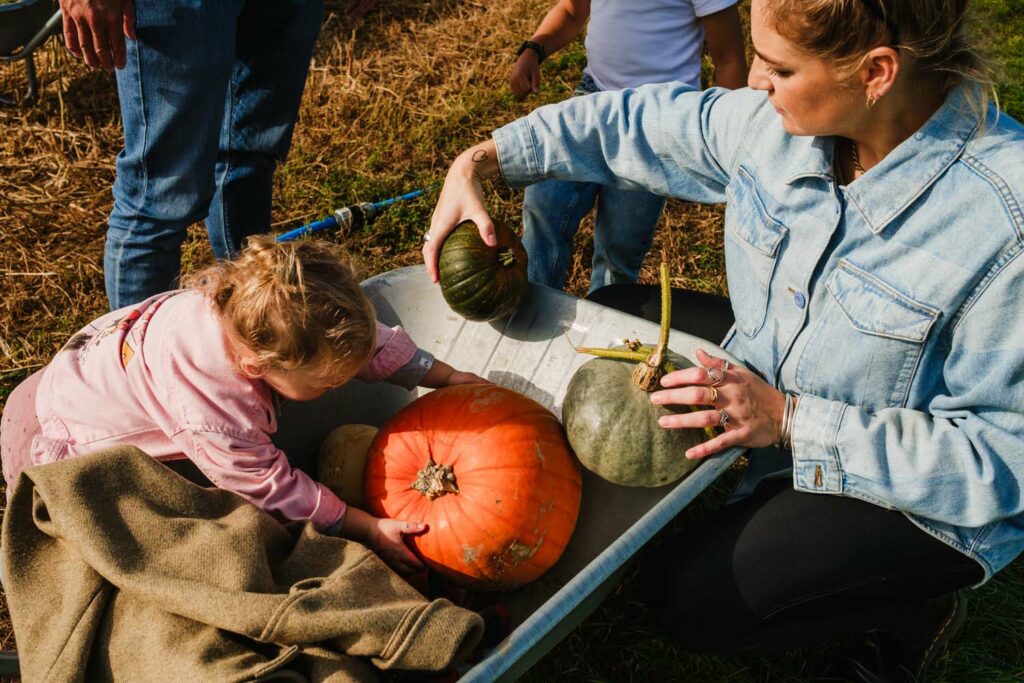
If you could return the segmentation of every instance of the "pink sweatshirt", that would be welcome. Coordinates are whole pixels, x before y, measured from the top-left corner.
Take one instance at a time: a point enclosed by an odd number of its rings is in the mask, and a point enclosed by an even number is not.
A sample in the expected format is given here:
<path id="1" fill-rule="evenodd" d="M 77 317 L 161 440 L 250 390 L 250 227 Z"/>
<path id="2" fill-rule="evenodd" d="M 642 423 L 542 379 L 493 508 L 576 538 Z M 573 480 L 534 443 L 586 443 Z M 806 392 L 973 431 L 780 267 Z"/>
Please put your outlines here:
<path id="1" fill-rule="evenodd" d="M 132 444 L 161 461 L 188 457 L 217 486 L 234 492 L 270 512 L 287 520 L 311 520 L 323 530 L 342 519 L 347 505 L 325 487 L 290 465 L 284 453 L 273 445 L 269 437 L 277 428 L 271 391 L 266 384 L 237 374 L 227 352 L 220 322 L 201 292 L 183 290 L 157 295 L 137 305 L 109 313 L 88 325 L 72 338 L 45 369 L 36 398 L 36 411 L 43 433 L 32 442 L 32 464 L 44 464 L 114 446 Z M 400 328 L 389 328 L 378 323 L 376 354 L 357 376 L 367 382 L 387 378 L 414 358 L 418 348 Z"/>

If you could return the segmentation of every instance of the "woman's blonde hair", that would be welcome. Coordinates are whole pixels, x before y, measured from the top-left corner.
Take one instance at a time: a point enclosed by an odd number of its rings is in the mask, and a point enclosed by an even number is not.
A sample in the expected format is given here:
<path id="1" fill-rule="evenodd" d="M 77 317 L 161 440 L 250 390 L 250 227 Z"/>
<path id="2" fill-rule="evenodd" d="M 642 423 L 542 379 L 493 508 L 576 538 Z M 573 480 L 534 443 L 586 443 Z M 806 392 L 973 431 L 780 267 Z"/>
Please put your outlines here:
<path id="1" fill-rule="evenodd" d="M 251 360 L 256 369 L 309 370 L 323 378 L 346 379 L 354 375 L 372 356 L 375 346 L 375 312 L 360 286 L 349 257 L 340 246 L 326 241 L 310 239 L 278 243 L 270 236 L 253 236 L 237 259 L 219 262 L 187 279 L 186 285 L 203 292 L 208 297 L 232 339 L 241 343 L 254 354 Z"/>
<path id="2" fill-rule="evenodd" d="M 766 20 L 774 30 L 810 54 L 829 61 L 842 76 L 851 75 L 862 64 L 868 50 L 883 45 L 893 46 L 912 58 L 916 75 L 923 78 L 935 77 L 944 93 L 958 85 L 968 85 L 966 92 L 973 109 L 980 120 L 984 120 L 989 100 L 995 97 L 994 80 L 991 67 L 975 44 L 968 29 L 968 0 L 766 0 Z"/>

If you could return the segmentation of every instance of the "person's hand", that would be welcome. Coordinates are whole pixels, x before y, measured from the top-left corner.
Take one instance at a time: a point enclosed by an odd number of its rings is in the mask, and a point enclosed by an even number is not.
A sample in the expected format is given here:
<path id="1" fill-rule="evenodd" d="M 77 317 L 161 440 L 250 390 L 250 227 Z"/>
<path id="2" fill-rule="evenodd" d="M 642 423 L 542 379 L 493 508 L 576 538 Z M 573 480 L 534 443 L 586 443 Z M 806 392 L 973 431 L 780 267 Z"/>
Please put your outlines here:
<path id="1" fill-rule="evenodd" d="M 687 411 L 659 417 L 659 425 L 665 428 L 699 428 L 721 426 L 724 430 L 715 438 L 693 447 L 686 452 L 686 457 L 692 459 L 705 457 L 734 446 L 755 448 L 779 443 L 785 396 L 748 369 L 729 364 L 698 349 L 697 360 L 701 365 L 668 373 L 661 380 L 661 385 L 668 388 L 651 393 L 650 399 L 654 404 L 708 406 L 707 410 L 692 412 Z"/>
<path id="2" fill-rule="evenodd" d="M 492 384 L 489 381 L 471 372 L 461 371 L 455 370 L 448 378 L 444 386 L 451 386 L 463 384 Z"/>
<path id="3" fill-rule="evenodd" d="M 63 22 L 63 33 L 67 49 L 74 55 L 83 59 L 88 66 L 112 71 L 116 68 L 123 68 L 126 62 L 126 50 L 125 37 L 136 40 L 134 5 L 132 0 L 60 0 Z"/>
<path id="4" fill-rule="evenodd" d="M 361 17 L 376 7 L 378 3 L 378 0 L 351 0 L 348 7 L 348 15 L 355 17 Z"/>
<path id="5" fill-rule="evenodd" d="M 539 57 L 533 49 L 523 50 L 516 61 L 509 78 L 510 90 L 517 98 L 522 98 L 531 93 L 535 93 L 539 90 L 540 80 L 540 68 Z"/>
<path id="6" fill-rule="evenodd" d="M 404 539 L 404 535 L 418 535 L 426 532 L 429 528 L 426 524 L 395 519 L 376 518 L 372 524 L 368 540 L 368 544 L 376 551 L 383 561 L 400 574 L 409 574 L 423 568 L 423 563 L 406 544 Z"/>
<path id="7" fill-rule="evenodd" d="M 497 242 L 494 225 L 484 205 L 482 180 L 492 177 L 498 173 L 497 151 L 494 141 L 489 140 L 465 151 L 458 156 L 448 172 L 431 219 L 430 227 L 424 237 L 423 255 L 428 274 L 433 282 L 439 282 L 438 257 L 442 243 L 456 226 L 466 220 L 472 220 L 477 226 L 483 241 L 490 246 L 496 246 Z"/>
<path id="8" fill-rule="evenodd" d="M 477 383 L 492 384 L 489 381 L 471 372 L 459 371 L 442 361 L 435 359 L 434 363 L 430 369 L 421 381 L 420 386 L 431 388 L 436 388 L 461 384 L 472 384 Z"/>

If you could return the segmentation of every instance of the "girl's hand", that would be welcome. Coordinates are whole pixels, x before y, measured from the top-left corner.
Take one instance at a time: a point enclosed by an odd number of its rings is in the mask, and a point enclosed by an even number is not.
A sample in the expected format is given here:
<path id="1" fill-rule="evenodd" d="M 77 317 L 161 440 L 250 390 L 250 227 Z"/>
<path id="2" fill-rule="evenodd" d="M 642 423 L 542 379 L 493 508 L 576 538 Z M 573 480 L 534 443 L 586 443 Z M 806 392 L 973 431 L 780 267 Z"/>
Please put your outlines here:
<path id="1" fill-rule="evenodd" d="M 429 528 L 426 524 L 393 519 L 375 518 L 368 539 L 368 544 L 376 551 L 383 561 L 400 574 L 409 574 L 423 568 L 422 562 L 405 543 L 404 535 L 418 535 L 426 532 Z"/>
<path id="2" fill-rule="evenodd" d="M 492 384 L 489 381 L 479 376 L 474 373 L 455 370 L 449 377 L 445 385 L 446 386 L 452 386 L 460 384 Z"/>
<path id="3" fill-rule="evenodd" d="M 663 405 L 710 406 L 707 410 L 666 415 L 659 418 L 659 425 L 666 428 L 687 428 L 722 427 L 724 431 L 715 438 L 689 449 L 685 455 L 690 459 L 706 457 L 734 446 L 761 447 L 779 443 L 785 396 L 750 370 L 729 364 L 698 349 L 697 360 L 704 367 L 691 367 L 666 374 L 661 380 L 661 385 L 669 388 L 651 393 L 651 403 Z"/>
<path id="4" fill-rule="evenodd" d="M 494 140 L 489 140 L 465 151 L 458 156 L 448 172 L 431 219 L 431 225 L 424 237 L 423 256 L 428 273 L 433 283 L 438 281 L 438 257 L 442 243 L 456 226 L 467 219 L 476 223 L 483 241 L 490 246 L 496 246 L 497 241 L 493 222 L 485 209 L 483 196 L 482 181 L 495 176 L 499 171 L 496 148 Z"/>
<path id="5" fill-rule="evenodd" d="M 420 386 L 431 388 L 436 388 L 461 384 L 485 383 L 490 384 L 491 382 L 471 372 L 459 371 L 441 360 L 435 360 L 433 365 L 421 381 Z"/>

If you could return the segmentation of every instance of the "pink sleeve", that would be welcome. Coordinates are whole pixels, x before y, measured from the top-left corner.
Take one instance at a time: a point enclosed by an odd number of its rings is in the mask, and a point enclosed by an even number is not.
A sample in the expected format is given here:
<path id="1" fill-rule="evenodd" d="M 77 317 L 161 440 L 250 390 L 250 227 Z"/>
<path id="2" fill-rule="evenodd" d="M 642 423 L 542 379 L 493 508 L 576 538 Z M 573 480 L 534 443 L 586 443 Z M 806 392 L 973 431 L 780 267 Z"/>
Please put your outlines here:
<path id="1" fill-rule="evenodd" d="M 368 364 L 361 369 L 357 376 L 361 380 L 368 382 L 376 382 L 387 378 L 411 361 L 416 353 L 418 348 L 411 338 L 400 327 L 390 328 L 377 321 L 376 333 L 377 337 L 375 354 Z"/>
<path id="2" fill-rule="evenodd" d="M 284 520 L 312 520 L 318 529 L 326 529 L 343 517 L 347 506 L 332 492 L 289 464 L 285 454 L 273 445 L 269 436 L 277 427 L 269 390 L 263 382 L 238 376 L 225 347 L 220 322 L 199 296 L 185 293 L 170 302 L 177 305 L 164 316 L 155 316 L 146 336 L 143 371 L 136 394 L 147 401 L 147 411 L 173 442 L 215 485 L 231 491 Z"/>
<path id="3" fill-rule="evenodd" d="M 216 486 L 231 491 L 280 518 L 287 520 L 311 520 L 318 530 L 324 531 L 344 516 L 347 505 L 326 487 L 290 465 L 284 453 L 270 442 L 260 443 L 245 441 L 223 433 L 191 431 L 181 433 L 175 438 L 190 440 L 190 447 L 186 452 L 191 454 L 193 462 Z"/>

